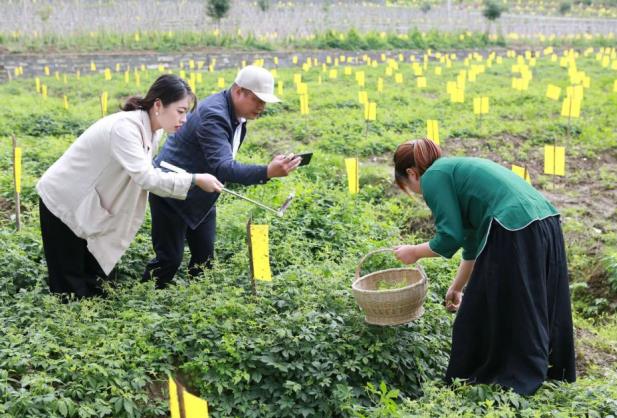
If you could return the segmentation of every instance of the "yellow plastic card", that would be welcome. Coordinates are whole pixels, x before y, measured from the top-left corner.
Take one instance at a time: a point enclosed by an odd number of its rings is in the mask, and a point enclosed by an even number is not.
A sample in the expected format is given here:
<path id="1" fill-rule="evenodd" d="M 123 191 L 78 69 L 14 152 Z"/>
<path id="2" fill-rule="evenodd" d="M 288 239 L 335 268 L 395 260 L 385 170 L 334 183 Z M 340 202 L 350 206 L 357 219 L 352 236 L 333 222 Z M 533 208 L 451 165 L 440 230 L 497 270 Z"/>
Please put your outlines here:
<path id="1" fill-rule="evenodd" d="M 566 117 L 572 118 L 576 118 L 580 117 L 581 100 L 573 97 L 566 97 L 563 102 L 562 107 L 561 116 Z"/>
<path id="2" fill-rule="evenodd" d="M 171 418 L 181 418 L 180 411 L 180 407 L 178 397 L 177 386 L 173 378 L 170 375 L 168 384 L 169 390 L 169 397 L 170 395 L 169 402 L 170 408 Z"/>
<path id="3" fill-rule="evenodd" d="M 547 88 L 546 97 L 547 97 L 553 100 L 559 100 L 561 92 L 561 88 L 557 86 L 550 84 L 549 84 Z"/>
<path id="4" fill-rule="evenodd" d="M 22 168 L 21 164 L 22 156 L 22 151 L 21 147 L 16 147 L 14 150 L 14 156 L 15 164 L 14 162 L 15 174 L 15 185 L 16 193 L 20 193 L 21 191 L 21 180 Z"/>
<path id="5" fill-rule="evenodd" d="M 531 184 L 531 181 L 529 173 L 526 169 L 527 168 L 515 165 L 512 165 L 512 171 L 530 184 Z"/>
<path id="6" fill-rule="evenodd" d="M 348 186 L 350 194 L 357 194 L 359 191 L 359 167 L 357 158 L 346 158 L 345 163 L 347 172 L 348 182 Z"/>
<path id="7" fill-rule="evenodd" d="M 185 414 L 185 418 L 209 418 L 208 409 L 208 405 L 207 401 L 200 398 L 185 391 L 183 393 L 184 406 Z"/>
<path id="8" fill-rule="evenodd" d="M 250 224 L 250 235 L 252 256 L 253 270 L 255 280 L 271 281 L 272 277 L 269 259 L 269 248 L 268 225 L 264 225 Z"/>
<path id="9" fill-rule="evenodd" d="M 427 138 L 431 140 L 436 144 L 439 145 L 440 141 L 439 132 L 439 125 L 437 120 L 428 120 L 427 123 Z"/>
<path id="10" fill-rule="evenodd" d="M 564 176 L 565 174 L 565 147 L 559 146 L 556 147 L 552 145 L 545 145 L 545 150 L 544 173 L 547 174 L 552 174 Z"/>

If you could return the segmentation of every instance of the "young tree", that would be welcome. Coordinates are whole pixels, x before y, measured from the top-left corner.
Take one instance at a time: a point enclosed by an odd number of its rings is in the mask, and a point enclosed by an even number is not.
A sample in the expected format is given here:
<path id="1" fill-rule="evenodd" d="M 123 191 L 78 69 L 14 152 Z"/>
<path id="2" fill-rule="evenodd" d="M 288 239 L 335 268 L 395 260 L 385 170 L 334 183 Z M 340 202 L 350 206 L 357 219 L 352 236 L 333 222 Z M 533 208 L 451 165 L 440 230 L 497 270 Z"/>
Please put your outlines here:
<path id="1" fill-rule="evenodd" d="M 257 4 L 260 10 L 265 13 L 270 7 L 270 0 L 257 0 Z"/>
<path id="2" fill-rule="evenodd" d="M 207 0 L 206 9 L 206 15 L 215 20 L 217 24 L 217 27 L 220 27 L 220 22 L 222 18 L 226 16 L 231 6 L 230 0 Z"/>
<path id="3" fill-rule="evenodd" d="M 488 23 L 487 24 L 487 36 L 490 32 L 490 26 L 492 22 L 496 22 L 501 16 L 502 12 L 504 11 L 504 7 L 499 4 L 497 0 L 485 0 L 484 4 L 484 8 L 482 12 L 483 16 L 487 19 Z"/>

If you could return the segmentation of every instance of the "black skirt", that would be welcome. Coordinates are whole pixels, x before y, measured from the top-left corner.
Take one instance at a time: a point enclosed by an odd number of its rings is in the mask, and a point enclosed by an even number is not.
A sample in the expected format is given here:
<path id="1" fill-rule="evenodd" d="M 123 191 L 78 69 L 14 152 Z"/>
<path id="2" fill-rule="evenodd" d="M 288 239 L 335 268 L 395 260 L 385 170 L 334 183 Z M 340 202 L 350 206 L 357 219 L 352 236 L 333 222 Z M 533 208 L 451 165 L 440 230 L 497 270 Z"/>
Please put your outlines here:
<path id="1" fill-rule="evenodd" d="M 563 236 L 558 215 L 534 222 L 521 230 L 509 231 L 493 219 L 485 248 L 477 259 L 454 323 L 451 354 L 445 380 L 450 382 L 455 378 L 467 379 L 468 383 L 493 383 L 509 388 L 523 395 L 533 394 L 546 379 L 575 381 L 575 357 L 566 255 Z"/>

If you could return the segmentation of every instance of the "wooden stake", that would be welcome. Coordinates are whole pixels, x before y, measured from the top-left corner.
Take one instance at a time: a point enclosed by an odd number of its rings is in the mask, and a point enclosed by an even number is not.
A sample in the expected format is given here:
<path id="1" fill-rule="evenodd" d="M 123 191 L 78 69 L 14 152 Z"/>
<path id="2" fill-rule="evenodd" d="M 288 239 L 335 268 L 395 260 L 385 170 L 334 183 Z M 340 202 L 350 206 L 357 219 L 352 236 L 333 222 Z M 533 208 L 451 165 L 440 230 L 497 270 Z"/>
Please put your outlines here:
<path id="1" fill-rule="evenodd" d="M 16 169 L 15 148 L 17 147 L 17 143 L 15 135 L 13 133 L 12 137 L 13 151 L 13 165 L 14 179 L 15 201 L 16 228 L 19 232 L 21 228 L 20 219 L 20 193 L 17 192 L 17 173 Z"/>

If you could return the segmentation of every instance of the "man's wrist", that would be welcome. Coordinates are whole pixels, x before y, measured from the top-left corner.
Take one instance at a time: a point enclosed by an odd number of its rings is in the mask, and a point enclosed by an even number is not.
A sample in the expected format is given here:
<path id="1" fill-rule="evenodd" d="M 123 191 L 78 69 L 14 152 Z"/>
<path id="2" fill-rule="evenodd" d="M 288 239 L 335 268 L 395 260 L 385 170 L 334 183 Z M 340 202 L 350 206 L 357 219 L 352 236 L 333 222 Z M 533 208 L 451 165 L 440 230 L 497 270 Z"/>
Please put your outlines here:
<path id="1" fill-rule="evenodd" d="M 193 173 L 191 179 L 191 184 L 192 186 L 196 185 L 196 175 L 197 174 Z"/>

